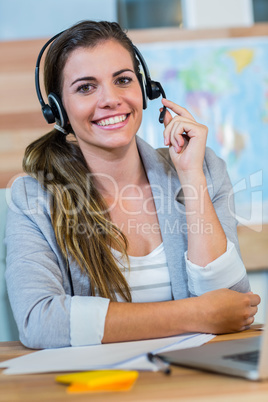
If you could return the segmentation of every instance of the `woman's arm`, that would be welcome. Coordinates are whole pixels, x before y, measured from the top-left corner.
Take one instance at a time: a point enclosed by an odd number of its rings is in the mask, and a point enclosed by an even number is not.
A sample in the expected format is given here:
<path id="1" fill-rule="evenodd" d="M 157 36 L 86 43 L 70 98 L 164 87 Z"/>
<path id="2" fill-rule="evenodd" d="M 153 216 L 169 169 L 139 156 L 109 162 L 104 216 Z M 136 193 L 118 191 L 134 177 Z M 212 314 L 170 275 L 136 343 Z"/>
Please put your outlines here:
<path id="1" fill-rule="evenodd" d="M 170 156 L 176 169 L 183 189 L 187 223 L 188 227 L 188 257 L 191 262 L 200 266 L 204 266 L 213 261 L 226 252 L 227 242 L 226 236 L 217 215 L 209 194 L 207 181 L 203 169 L 208 129 L 204 125 L 197 123 L 191 114 L 185 109 L 166 99 L 162 99 L 163 104 L 177 114 L 173 119 L 171 115 L 167 110 L 164 123 L 165 124 L 164 137 L 165 145 L 169 145 Z"/>
<path id="2" fill-rule="evenodd" d="M 165 337 L 190 332 L 199 332 L 219 334 L 244 330 L 253 323 L 254 319 L 260 299 L 259 296 L 251 293 L 243 294 L 227 289 L 212 291 L 198 297 L 179 300 L 155 303 L 110 303 L 105 323 L 104 335 L 102 341 L 103 343 L 155 338 L 160 337 Z"/>

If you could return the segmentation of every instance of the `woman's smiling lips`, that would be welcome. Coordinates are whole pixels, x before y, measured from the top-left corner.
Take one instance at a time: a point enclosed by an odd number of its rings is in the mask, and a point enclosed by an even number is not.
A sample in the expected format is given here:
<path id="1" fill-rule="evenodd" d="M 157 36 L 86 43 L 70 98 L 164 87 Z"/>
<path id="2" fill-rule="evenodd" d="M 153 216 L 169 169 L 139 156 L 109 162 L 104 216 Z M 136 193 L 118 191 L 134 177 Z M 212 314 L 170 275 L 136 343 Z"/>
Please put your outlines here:
<path id="1" fill-rule="evenodd" d="M 102 128 L 109 129 L 117 128 L 121 127 L 125 125 L 128 118 L 130 114 L 121 114 L 123 115 L 118 115 L 104 118 L 99 120 L 93 121 L 93 123 Z"/>

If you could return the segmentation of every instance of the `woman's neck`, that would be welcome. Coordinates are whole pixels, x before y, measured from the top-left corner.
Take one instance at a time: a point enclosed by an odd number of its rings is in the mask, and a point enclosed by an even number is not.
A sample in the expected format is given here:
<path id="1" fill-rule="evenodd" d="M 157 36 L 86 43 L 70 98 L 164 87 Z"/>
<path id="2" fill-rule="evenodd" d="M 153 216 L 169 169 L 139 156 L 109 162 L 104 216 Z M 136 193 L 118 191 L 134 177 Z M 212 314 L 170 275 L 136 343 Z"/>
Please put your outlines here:
<path id="1" fill-rule="evenodd" d="M 93 175 L 95 184 L 97 188 L 103 195 L 108 194 L 110 195 L 122 190 L 125 186 L 140 186 L 144 184 L 147 179 L 144 169 L 137 147 L 135 139 L 126 147 L 115 150 L 102 152 L 102 154 L 89 152 L 83 154 Z"/>

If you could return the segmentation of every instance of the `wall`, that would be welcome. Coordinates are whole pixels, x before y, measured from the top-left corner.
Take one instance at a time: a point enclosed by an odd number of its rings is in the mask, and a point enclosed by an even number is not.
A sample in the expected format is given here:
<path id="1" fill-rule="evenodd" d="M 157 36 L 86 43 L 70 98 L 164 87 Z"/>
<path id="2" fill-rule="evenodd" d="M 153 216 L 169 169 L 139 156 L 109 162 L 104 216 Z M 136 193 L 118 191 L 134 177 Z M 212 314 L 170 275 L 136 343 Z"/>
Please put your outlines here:
<path id="1" fill-rule="evenodd" d="M 252 0 L 184 0 L 183 3 L 184 26 L 189 29 L 208 28 L 213 28 L 243 26 L 248 26 L 252 25 L 254 21 Z"/>
<path id="2" fill-rule="evenodd" d="M 0 40 L 11 40 L 49 37 L 65 29 L 78 21 L 86 19 L 116 21 L 117 19 L 117 0 L 33 0 L 0 0 Z"/>

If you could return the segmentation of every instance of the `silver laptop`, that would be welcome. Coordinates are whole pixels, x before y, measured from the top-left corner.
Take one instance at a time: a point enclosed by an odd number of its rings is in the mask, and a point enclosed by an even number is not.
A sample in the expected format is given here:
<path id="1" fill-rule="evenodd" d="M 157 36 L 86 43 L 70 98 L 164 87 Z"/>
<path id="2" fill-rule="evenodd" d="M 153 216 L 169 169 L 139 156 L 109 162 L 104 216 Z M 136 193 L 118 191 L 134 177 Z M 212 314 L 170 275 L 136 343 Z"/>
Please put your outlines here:
<path id="1" fill-rule="evenodd" d="M 172 364 L 200 369 L 210 371 L 222 373 L 230 375 L 242 377 L 252 380 L 261 380 L 268 379 L 268 308 L 266 308 L 266 323 L 261 335 L 247 339 L 234 340 L 212 343 L 197 347 L 157 354 L 162 359 Z"/>

